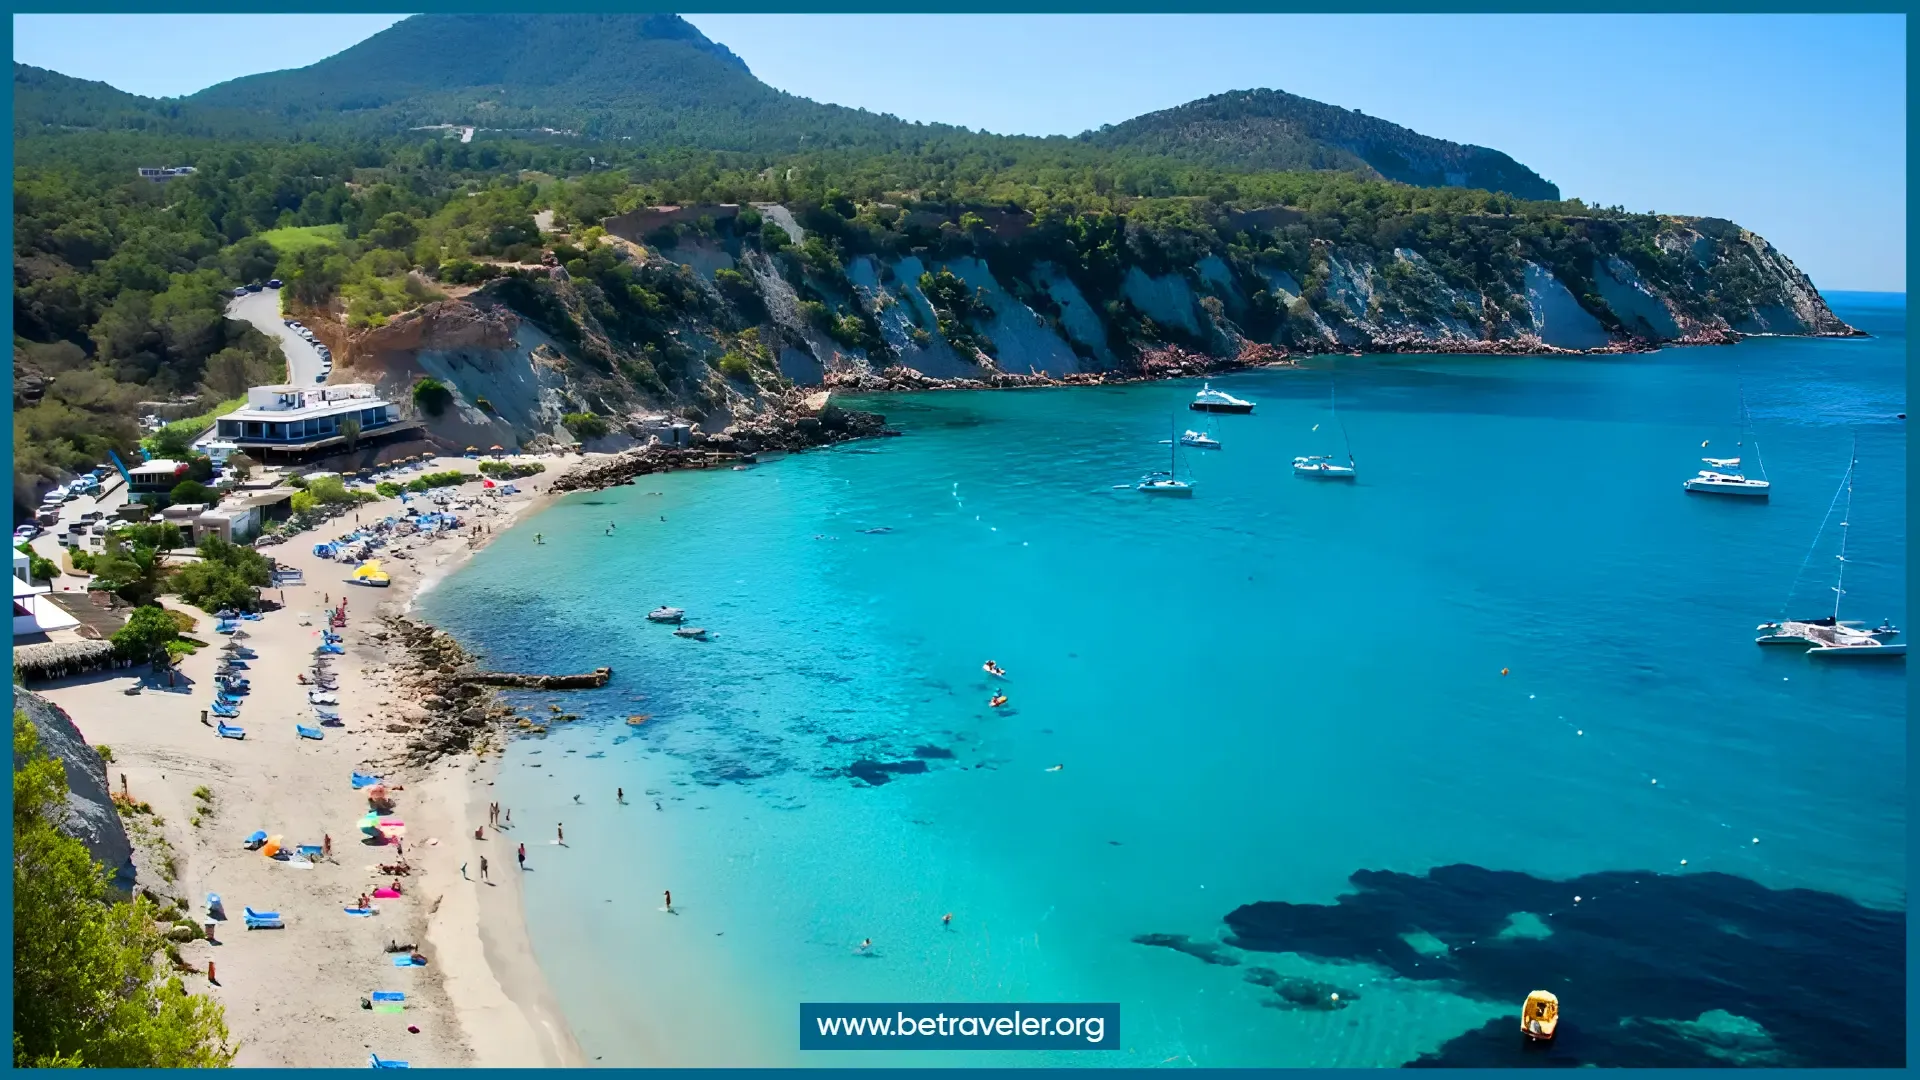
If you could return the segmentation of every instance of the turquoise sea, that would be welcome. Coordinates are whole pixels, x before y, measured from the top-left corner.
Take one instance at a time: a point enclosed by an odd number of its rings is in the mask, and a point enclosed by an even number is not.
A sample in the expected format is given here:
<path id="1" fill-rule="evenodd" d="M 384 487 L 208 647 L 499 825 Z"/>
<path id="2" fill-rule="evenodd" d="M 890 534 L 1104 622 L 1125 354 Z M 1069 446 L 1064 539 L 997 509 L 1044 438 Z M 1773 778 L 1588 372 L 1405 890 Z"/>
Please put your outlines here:
<path id="1" fill-rule="evenodd" d="M 423 611 L 501 668 L 561 672 L 613 665 L 609 688 L 563 699 L 582 719 L 512 745 L 495 790 L 529 848 L 528 915 L 537 956 L 588 1057 L 608 1065 L 908 1065 L 1347 1066 L 1529 1063 L 1513 1027 L 1530 989 L 1559 993 L 1567 1019 L 1552 1056 L 1592 1064 L 1905 1064 L 1906 664 L 1825 662 L 1752 644 L 1757 622 L 1830 610 L 1841 510 L 1814 546 L 1857 438 L 1843 617 L 1906 623 L 1905 297 L 1852 294 L 1834 302 L 1869 340 L 1774 339 L 1597 359 L 1365 357 L 1214 379 L 1258 411 L 1209 421 L 1225 449 L 1182 453 L 1196 497 L 1154 500 L 1130 483 L 1166 462 L 1168 429 L 1209 420 L 1184 408 L 1199 384 L 883 397 L 866 402 L 904 436 L 570 497 L 508 533 L 421 601 Z M 801 1002 L 1119 1001 L 1124 1050 L 1112 1053 L 913 1052 L 802 1054 L 796 1047 Z M 1702 455 L 1761 457 L 1774 494 L 1759 503 L 1682 492 Z M 1296 453 L 1343 452 L 1342 425 L 1360 469 L 1356 484 L 1315 483 L 1289 473 Z M 679 640 L 641 616 L 663 602 L 683 607 L 712 641 Z M 1006 709 L 988 709 L 987 657 L 1008 669 Z M 1743 392 L 1759 445 L 1737 448 Z"/>

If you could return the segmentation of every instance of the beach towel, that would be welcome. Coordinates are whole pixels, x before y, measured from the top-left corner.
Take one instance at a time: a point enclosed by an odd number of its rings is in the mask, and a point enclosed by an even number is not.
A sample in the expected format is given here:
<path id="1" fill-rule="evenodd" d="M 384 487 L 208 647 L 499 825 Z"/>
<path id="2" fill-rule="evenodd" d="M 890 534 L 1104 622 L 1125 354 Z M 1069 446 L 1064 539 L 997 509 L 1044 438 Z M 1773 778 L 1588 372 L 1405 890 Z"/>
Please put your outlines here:
<path id="1" fill-rule="evenodd" d="M 372 908 L 344 908 L 345 913 L 351 916 L 362 917 L 372 917 L 377 911 Z"/>
<path id="2" fill-rule="evenodd" d="M 308 739 L 319 740 L 323 738 L 323 732 L 318 728 L 296 724 L 296 730 L 299 737 Z"/>
<path id="3" fill-rule="evenodd" d="M 323 845 L 302 844 L 296 849 L 300 854 L 311 857 L 317 857 L 322 855 L 324 850 Z"/>
<path id="4" fill-rule="evenodd" d="M 401 1004 L 377 1004 L 372 1006 L 372 1011 L 377 1013 L 394 1014 L 402 1014 L 405 1010 L 405 1006 Z"/>
<path id="5" fill-rule="evenodd" d="M 395 956 L 393 963 L 396 968 L 405 968 L 415 966 L 410 955 Z"/>
<path id="6" fill-rule="evenodd" d="M 371 999 L 376 1002 L 387 1001 L 400 1002 L 405 1000 L 406 996 L 404 992 L 390 991 L 373 991 L 371 994 Z"/>
<path id="7" fill-rule="evenodd" d="M 374 898 L 388 899 L 399 898 L 402 894 L 390 888 L 378 888 L 371 893 Z"/>

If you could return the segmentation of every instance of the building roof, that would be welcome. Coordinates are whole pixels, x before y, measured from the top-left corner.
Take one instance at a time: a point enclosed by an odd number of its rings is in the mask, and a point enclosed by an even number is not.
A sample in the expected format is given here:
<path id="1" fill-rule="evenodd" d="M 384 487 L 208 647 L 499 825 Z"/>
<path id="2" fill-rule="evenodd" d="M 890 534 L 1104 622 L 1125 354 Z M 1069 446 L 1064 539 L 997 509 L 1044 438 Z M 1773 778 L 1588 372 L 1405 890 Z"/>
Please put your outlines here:
<path id="1" fill-rule="evenodd" d="M 173 475 L 188 467 L 187 463 L 166 459 L 156 459 L 133 468 L 129 471 L 131 475 Z"/>

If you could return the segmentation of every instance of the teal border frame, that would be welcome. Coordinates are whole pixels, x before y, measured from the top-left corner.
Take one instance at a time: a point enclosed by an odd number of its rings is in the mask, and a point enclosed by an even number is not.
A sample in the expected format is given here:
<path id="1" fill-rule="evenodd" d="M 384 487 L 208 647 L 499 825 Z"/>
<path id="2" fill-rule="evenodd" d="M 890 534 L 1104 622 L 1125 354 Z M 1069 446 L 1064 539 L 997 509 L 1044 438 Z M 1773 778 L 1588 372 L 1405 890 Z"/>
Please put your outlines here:
<path id="1" fill-rule="evenodd" d="M 1012 0 L 839 0 L 831 3 L 699 0 L 678 4 L 633 0 L 574 0 L 549 7 L 526 0 L 425 0 L 417 4 L 300 0 L 290 6 L 302 13 L 563 11 L 567 12 L 796 13 L 845 14 L 910 10 L 916 14 L 1209 14 L 1232 13 L 1317 14 L 1728 14 L 1908 14 L 1917 5 L 1899 0 L 1871 0 L 1815 5 L 1787 0 L 1698 0 L 1670 6 L 1641 2 L 1549 0 L 1321 0 L 1309 4 L 1269 0 L 1206 0 L 1176 5 L 1163 0 L 1057 0 L 1025 4 Z M 148 3 L 114 0 L 91 3 L 8 3 L 9 13 L 197 13 L 215 5 L 166 0 Z M 623 1069 L 606 1071 L 703 1080 L 714 1077 L 773 1078 L 791 1075 L 790 1069 Z M 1920 1013 L 1913 992 L 1920 961 L 1913 948 L 1916 919 L 1909 894 L 1907 1026 L 1904 1036 L 1910 1070 L 1916 1067 L 1915 1015 Z M 1920 749 L 1910 731 L 1908 742 L 1908 889 L 1920 849 L 1913 828 L 1913 794 Z M 1204 1073 L 1237 1076 L 1340 1077 L 1360 1070 L 1275 1068 L 1247 1070 L 1202 1069 Z M 1794 1069 L 1796 1075 L 1855 1078 L 1905 1074 L 1892 1070 Z M 1053 1069 L 960 1069 L 937 1072 L 1012 1079 Z M 935 1074 L 934 1070 L 878 1068 L 845 1071 L 861 1077 L 906 1078 Z M 1532 1074 L 1555 1075 L 1559 1070 L 1460 1069 L 1450 1075 L 1498 1077 Z M 1915 91 L 1909 78 L 1907 132 L 1909 185 L 1916 156 L 1913 143 Z M 1636 1070 L 1635 1077 L 1695 1077 L 1723 1070 Z M 1916 449 L 1910 437 L 1908 455 L 1908 506 L 1914 504 Z M 10 194 L 15 151 L 9 138 L 0 154 Z M 1915 44 L 1920 42 L 1920 21 L 1909 17 L 1906 37 L 1910 68 Z M 524 1070 L 460 1069 L 458 1075 L 525 1076 Z M 306 1076 L 361 1076 L 359 1069 L 304 1070 Z M 1908 271 L 1913 267 L 1914 240 L 1920 231 L 1908 214 Z M 8 212 L 0 229 L 10 253 L 13 249 L 13 216 Z M 1920 584 L 1909 574 L 1909 611 L 1919 609 Z M 0 317 L 10 343 L 14 332 L 11 303 Z M 1908 341 L 1914 340 L 1920 317 L 1909 304 Z M 14 444 L 10 436 L 1 452 L 11 476 Z M 13 356 L 9 346 L 3 361 L 9 384 L 12 380 Z M 13 993 L 11 977 L 2 992 L 10 1015 Z M 0 884 L 11 913 L 12 878 Z M 8 116 L 12 113 L 11 80 L 5 93 Z M 1909 682 L 1908 713 L 1912 716 L 1915 692 Z M 11 56 L 12 19 L 4 29 Z M 14 697 L 10 681 L 6 693 L 10 713 Z M 12 398 L 5 405 L 12 431 Z M 1152 1070 L 1124 1069 L 1124 1074 L 1146 1074 Z M 1915 379 L 1910 364 L 1909 402 Z M 3 798 L 11 811 L 11 787 Z"/>

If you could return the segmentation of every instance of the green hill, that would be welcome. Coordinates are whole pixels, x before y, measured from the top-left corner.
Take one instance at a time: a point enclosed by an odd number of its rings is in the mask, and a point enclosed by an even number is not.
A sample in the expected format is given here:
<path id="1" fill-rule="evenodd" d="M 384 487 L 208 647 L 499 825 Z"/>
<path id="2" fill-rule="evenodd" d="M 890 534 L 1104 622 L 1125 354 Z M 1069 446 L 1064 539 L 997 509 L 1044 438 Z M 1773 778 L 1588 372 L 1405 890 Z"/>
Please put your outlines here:
<path id="1" fill-rule="evenodd" d="M 1222 94 L 1142 116 L 1081 137 L 1098 146 L 1166 156 L 1221 168 L 1251 171 L 1315 169 L 1358 170 L 1383 178 L 1419 186 L 1460 186 L 1502 192 L 1530 200 L 1558 200 L 1559 189 L 1502 152 L 1433 138 L 1377 118 L 1279 91 L 1260 89 Z"/>

